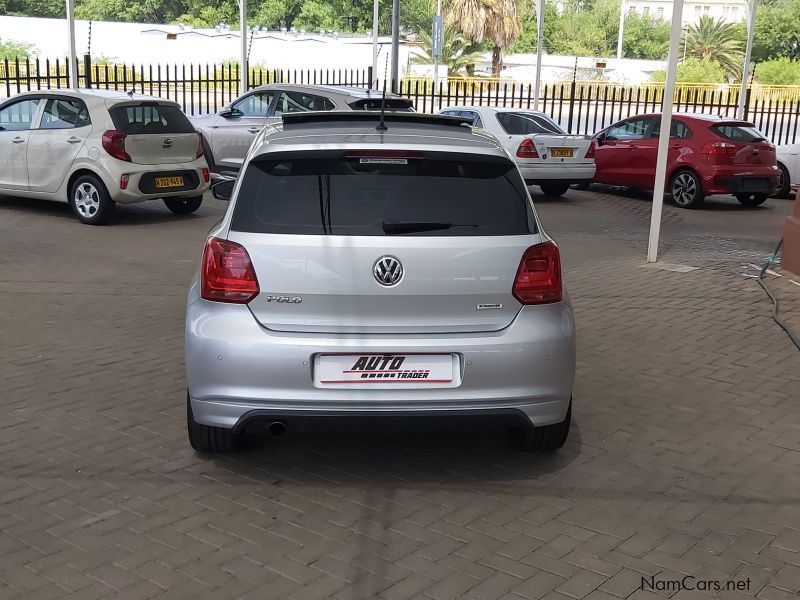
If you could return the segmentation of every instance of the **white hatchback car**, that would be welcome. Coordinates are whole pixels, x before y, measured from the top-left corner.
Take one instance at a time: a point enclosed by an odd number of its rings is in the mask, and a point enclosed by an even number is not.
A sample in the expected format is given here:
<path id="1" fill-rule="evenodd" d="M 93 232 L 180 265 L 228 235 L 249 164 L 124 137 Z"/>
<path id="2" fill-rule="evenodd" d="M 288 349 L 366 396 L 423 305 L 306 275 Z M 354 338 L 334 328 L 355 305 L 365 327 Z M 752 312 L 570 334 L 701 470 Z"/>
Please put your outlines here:
<path id="1" fill-rule="evenodd" d="M 0 103 L 0 194 L 68 202 L 77 218 L 85 223 L 97 225 L 108 222 L 117 203 L 132 203 L 161 198 L 171 211 L 178 214 L 188 214 L 198 209 L 210 184 L 210 175 L 204 155 L 201 137 L 175 102 L 146 96 L 113 91 L 64 89 L 26 92 Z"/>
<path id="2" fill-rule="evenodd" d="M 513 108 L 466 106 L 451 106 L 441 110 L 439 114 L 471 118 L 473 126 L 484 129 L 496 137 L 514 159 L 527 185 L 538 185 L 545 195 L 555 197 L 563 195 L 572 184 L 585 184 L 591 182 L 595 174 L 594 147 L 590 137 L 569 134 L 543 112 Z"/>

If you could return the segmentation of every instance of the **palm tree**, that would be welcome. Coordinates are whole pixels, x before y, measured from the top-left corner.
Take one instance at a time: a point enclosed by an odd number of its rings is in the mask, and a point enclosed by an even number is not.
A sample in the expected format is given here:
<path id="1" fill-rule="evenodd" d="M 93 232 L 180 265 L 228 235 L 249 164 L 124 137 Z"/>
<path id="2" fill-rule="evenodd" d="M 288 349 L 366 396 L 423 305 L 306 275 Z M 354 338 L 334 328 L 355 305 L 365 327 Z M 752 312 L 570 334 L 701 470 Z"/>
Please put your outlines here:
<path id="1" fill-rule="evenodd" d="M 450 28 L 446 27 L 443 34 L 442 53 L 437 62 L 448 67 L 448 73 L 457 74 L 482 59 L 482 53 L 471 48 L 472 43 L 462 35 Z M 418 35 L 422 44 L 421 49 L 423 53 L 413 58 L 413 62 L 420 64 L 434 64 L 435 60 L 432 54 L 433 42 L 431 33 L 422 31 Z"/>
<path id="2" fill-rule="evenodd" d="M 720 64 L 729 76 L 735 79 L 741 76 L 742 70 L 742 59 L 744 51 L 741 29 L 737 24 L 726 22 L 721 19 L 716 20 L 704 14 L 698 22 L 688 27 L 684 37 L 685 57 L 694 57 L 704 61 L 714 61 Z"/>
<path id="3" fill-rule="evenodd" d="M 479 43 L 486 39 L 492 43 L 492 76 L 498 77 L 502 67 L 502 58 L 504 50 L 513 44 L 521 33 L 521 24 L 518 14 L 516 0 L 453 0 L 447 16 L 447 23 L 462 33 L 468 40 Z"/>

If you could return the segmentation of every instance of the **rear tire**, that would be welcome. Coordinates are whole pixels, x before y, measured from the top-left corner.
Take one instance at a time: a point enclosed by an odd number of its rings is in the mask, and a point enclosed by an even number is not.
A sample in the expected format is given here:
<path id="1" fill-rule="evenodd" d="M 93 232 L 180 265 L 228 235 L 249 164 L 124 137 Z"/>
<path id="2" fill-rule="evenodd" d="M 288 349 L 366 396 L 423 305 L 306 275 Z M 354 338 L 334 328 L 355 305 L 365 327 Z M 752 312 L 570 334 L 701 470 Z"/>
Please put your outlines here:
<path id="1" fill-rule="evenodd" d="M 762 204 L 770 197 L 766 194 L 746 193 L 741 193 L 739 194 L 735 194 L 736 199 L 744 206 L 749 207 L 754 207 L 758 206 Z"/>
<path id="2" fill-rule="evenodd" d="M 201 196 L 195 196 L 197 197 L 179 198 L 165 198 L 164 202 L 168 209 L 175 214 L 184 215 L 193 213 L 199 209 L 202 203 L 203 197 Z"/>
<path id="3" fill-rule="evenodd" d="M 523 452 L 553 452 L 562 447 L 567 440 L 571 422 L 571 414 L 572 400 L 569 405 L 564 421 L 558 423 L 541 427 L 513 427 L 509 429 L 509 443 L 512 449 Z"/>
<path id="4" fill-rule="evenodd" d="M 781 173 L 780 180 L 780 187 L 772 197 L 784 199 L 789 198 L 791 194 L 791 179 L 787 168 L 782 163 L 777 163 Z"/>
<path id="5" fill-rule="evenodd" d="M 705 198 L 703 190 L 702 183 L 697 174 L 689 170 L 682 170 L 675 173 L 670 180 L 669 189 L 670 196 L 673 202 L 680 208 L 696 208 L 702 205 Z"/>
<path id="6" fill-rule="evenodd" d="M 564 195 L 569 188 L 569 184 L 565 183 L 551 183 L 547 184 L 540 184 L 539 186 L 541 190 L 546 197 L 559 197 Z"/>
<path id="7" fill-rule="evenodd" d="M 103 182 L 97 177 L 93 175 L 82 175 L 75 180 L 69 190 L 69 204 L 74 215 L 84 224 L 97 225 L 107 224 L 112 218 L 116 205 L 110 196 Z"/>
<path id="8" fill-rule="evenodd" d="M 194 419 L 190 400 L 187 392 L 187 430 L 190 444 L 195 451 L 203 454 L 232 452 L 238 450 L 240 446 L 241 436 L 234 433 L 232 429 L 209 426 L 198 423 Z"/>

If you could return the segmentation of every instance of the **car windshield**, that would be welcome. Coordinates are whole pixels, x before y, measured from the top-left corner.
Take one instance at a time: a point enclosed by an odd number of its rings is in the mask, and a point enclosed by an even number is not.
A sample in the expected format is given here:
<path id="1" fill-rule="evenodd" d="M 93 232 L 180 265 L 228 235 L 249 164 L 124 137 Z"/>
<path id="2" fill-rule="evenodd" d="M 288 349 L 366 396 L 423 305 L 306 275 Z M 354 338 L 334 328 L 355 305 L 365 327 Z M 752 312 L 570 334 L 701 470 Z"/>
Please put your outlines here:
<path id="1" fill-rule="evenodd" d="M 463 236 L 522 235 L 537 231 L 524 186 L 513 164 L 509 162 L 476 162 L 472 160 L 439 160 L 424 158 L 380 158 L 360 157 L 286 160 L 253 162 L 247 168 L 238 193 L 232 221 L 232 229 L 246 232 L 321 235 L 402 235 Z"/>
<path id="2" fill-rule="evenodd" d="M 764 135 L 752 124 L 738 123 L 726 123 L 712 126 L 711 129 L 718 135 L 729 140 L 747 143 L 762 141 L 766 139 Z"/>
<path id="3" fill-rule="evenodd" d="M 566 135 L 565 131 L 561 129 L 558 125 L 544 116 L 531 113 L 503 112 L 497 114 L 497 118 L 501 126 L 506 133 L 510 135 L 523 135 L 546 134 Z"/>

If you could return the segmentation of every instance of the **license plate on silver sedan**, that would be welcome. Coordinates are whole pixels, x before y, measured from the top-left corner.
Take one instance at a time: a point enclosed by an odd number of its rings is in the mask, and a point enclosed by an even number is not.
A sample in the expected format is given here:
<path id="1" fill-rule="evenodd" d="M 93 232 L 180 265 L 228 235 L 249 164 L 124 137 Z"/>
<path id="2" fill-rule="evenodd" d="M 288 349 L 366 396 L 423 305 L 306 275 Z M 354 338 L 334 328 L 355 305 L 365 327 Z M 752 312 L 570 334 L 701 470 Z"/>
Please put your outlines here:
<path id="1" fill-rule="evenodd" d="M 319 355 L 316 367 L 316 378 L 319 384 L 453 384 L 456 362 L 453 354 L 367 354 L 325 354 Z"/>

